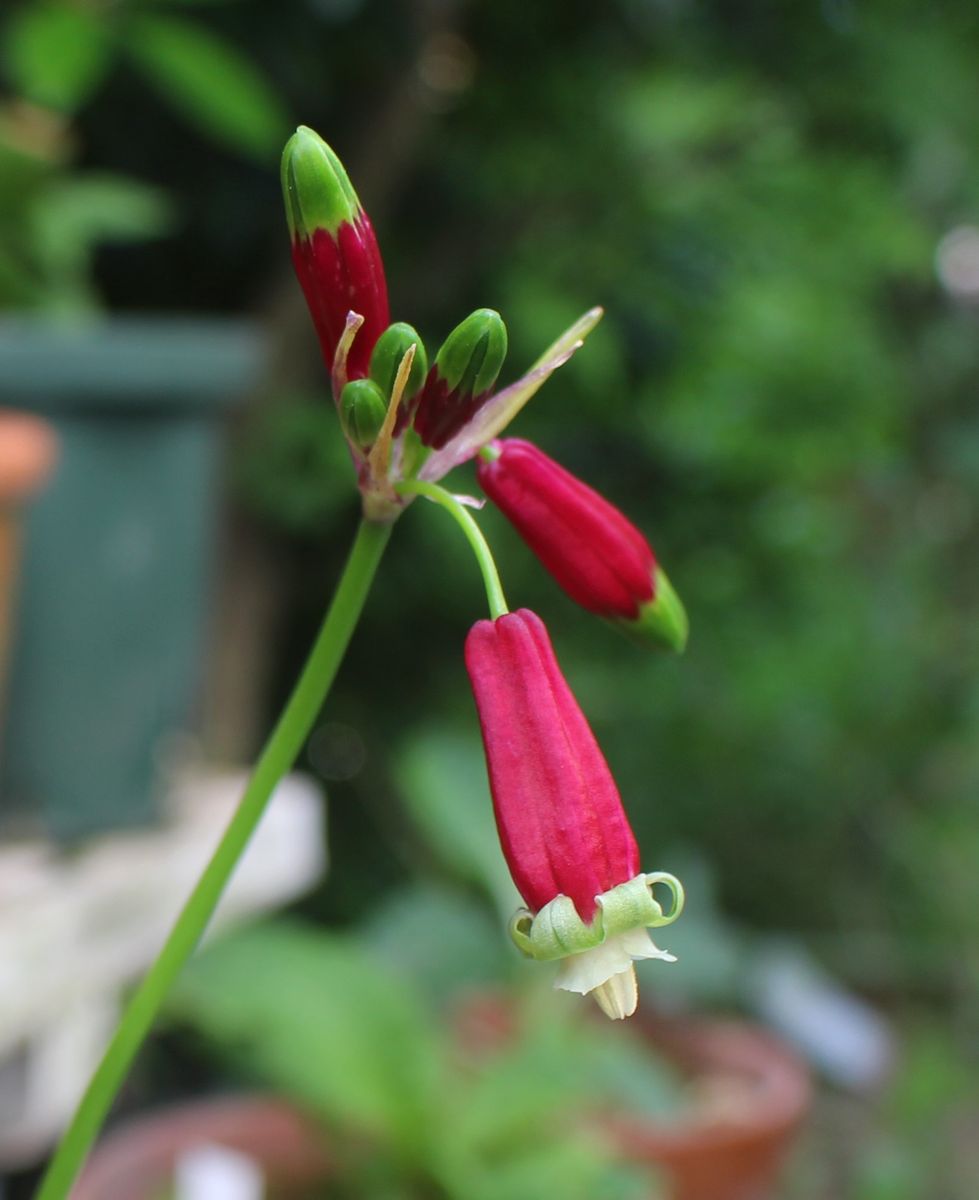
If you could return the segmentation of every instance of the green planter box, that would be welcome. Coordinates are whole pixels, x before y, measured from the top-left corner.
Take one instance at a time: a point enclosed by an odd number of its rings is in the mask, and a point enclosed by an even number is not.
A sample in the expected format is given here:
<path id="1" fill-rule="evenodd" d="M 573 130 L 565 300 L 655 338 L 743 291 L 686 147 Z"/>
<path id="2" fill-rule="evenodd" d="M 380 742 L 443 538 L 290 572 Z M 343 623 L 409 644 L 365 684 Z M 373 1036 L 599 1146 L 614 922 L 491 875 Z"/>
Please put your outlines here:
<path id="1" fill-rule="evenodd" d="M 42 826 L 54 837 L 68 841 L 97 831 L 149 823 L 156 815 L 160 750 L 169 735 L 188 726 L 198 685 L 213 568 L 223 417 L 253 382 L 262 360 L 262 340 L 256 327 L 236 321 L 120 319 L 71 329 L 22 319 L 0 321 L 0 403 L 41 413 L 55 424 L 62 452 L 53 480 L 28 511 L 0 763 L 0 824 Z"/>

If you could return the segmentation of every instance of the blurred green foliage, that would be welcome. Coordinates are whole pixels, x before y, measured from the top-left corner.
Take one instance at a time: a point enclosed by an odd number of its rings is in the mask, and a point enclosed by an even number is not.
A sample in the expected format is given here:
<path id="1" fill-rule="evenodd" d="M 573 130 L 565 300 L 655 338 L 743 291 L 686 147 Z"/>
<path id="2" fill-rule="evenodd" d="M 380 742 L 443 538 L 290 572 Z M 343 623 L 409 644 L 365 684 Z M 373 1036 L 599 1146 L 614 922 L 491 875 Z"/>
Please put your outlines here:
<path id="1" fill-rule="evenodd" d="M 513 1034 L 494 1045 L 494 1024 L 473 1011 L 467 1021 L 477 1030 L 467 1038 L 465 1008 L 457 1022 L 437 1015 L 468 978 L 465 957 L 453 982 L 454 992 L 423 1000 L 422 985 L 432 983 L 424 964 L 435 955 L 450 964 L 455 930 L 472 951 L 483 946 L 492 960 L 498 941 L 477 913 L 460 906 L 456 896 L 407 892 L 400 897 L 402 914 L 413 908 L 420 921 L 401 922 L 397 944 L 403 960 L 389 958 L 382 922 L 358 938 L 342 937 L 296 923 L 279 922 L 250 928 L 221 940 L 190 965 L 171 1003 L 171 1015 L 203 1032 L 211 1045 L 225 1052 L 237 1077 L 273 1086 L 324 1121 L 339 1170 L 337 1194 L 375 1198 L 437 1195 L 462 1200 L 525 1200 L 538 1196 L 641 1198 L 651 1195 L 649 1174 L 619 1164 L 586 1114 L 628 1106 L 631 1112 L 673 1116 L 686 1104 L 680 1082 L 636 1037 L 617 1037 L 609 1025 L 571 1019 L 551 993 L 511 995 L 503 1020 L 513 1022 Z"/>
<path id="2" fill-rule="evenodd" d="M 227 149 L 271 164 L 288 129 L 288 118 L 277 94 L 251 62 L 248 54 L 207 30 L 198 20 L 167 10 L 186 6 L 179 0 L 124 0 L 110 4 L 77 0 L 23 0 L 11 5 L 0 28 L 0 69 L 10 92 L 0 103 L 0 308 L 38 308 L 57 313 L 73 313 L 94 307 L 99 299 L 92 280 L 94 252 L 103 244 L 163 236 L 175 223 L 164 190 L 115 172 L 77 170 L 78 130 L 73 120 L 119 67 L 134 69 L 189 121 Z"/>
<path id="3" fill-rule="evenodd" d="M 948 1197 L 967 1200 L 979 1189 L 979 1156 L 976 1152 L 975 1130 L 979 1096 L 975 1073 L 964 1060 L 952 1030 L 919 1013 L 907 1021 L 905 1050 L 886 1095 L 873 1105 L 838 1096 L 824 1096 L 787 1180 L 784 1200 L 812 1200 L 829 1195 L 844 1195 L 851 1200 L 917 1200 L 924 1197 Z"/>

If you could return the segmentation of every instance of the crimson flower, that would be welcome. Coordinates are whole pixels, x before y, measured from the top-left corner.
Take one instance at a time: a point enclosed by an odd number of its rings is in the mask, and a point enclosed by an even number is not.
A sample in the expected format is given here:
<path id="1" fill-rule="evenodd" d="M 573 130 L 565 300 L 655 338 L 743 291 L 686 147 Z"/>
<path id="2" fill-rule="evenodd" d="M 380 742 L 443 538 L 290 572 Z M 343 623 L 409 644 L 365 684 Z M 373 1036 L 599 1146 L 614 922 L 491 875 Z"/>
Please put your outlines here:
<path id="1" fill-rule="evenodd" d="M 531 610 L 521 610 L 475 624 L 466 639 L 465 657 L 480 720 L 495 813 L 502 849 L 515 883 L 526 904 L 511 921 L 511 935 L 521 951 L 540 960 L 563 959 L 555 986 L 579 993 L 592 993 L 609 1017 L 619 1018 L 632 1014 L 638 1001 L 633 959 L 673 957 L 654 946 L 645 928 L 671 923 L 682 907 L 683 889 L 671 875 L 641 873 L 637 846 L 615 783 L 598 744 L 559 667 L 544 624 Z M 666 915 L 651 893 L 655 883 L 665 883 L 673 893 L 673 909 Z"/>
<path id="2" fill-rule="evenodd" d="M 644 535 L 615 506 L 528 441 L 513 438 L 496 441 L 482 450 L 476 472 L 483 491 L 501 509 L 561 588 L 584 609 L 617 622 L 628 632 L 679 652 L 685 645 L 688 628 L 685 611 Z"/>

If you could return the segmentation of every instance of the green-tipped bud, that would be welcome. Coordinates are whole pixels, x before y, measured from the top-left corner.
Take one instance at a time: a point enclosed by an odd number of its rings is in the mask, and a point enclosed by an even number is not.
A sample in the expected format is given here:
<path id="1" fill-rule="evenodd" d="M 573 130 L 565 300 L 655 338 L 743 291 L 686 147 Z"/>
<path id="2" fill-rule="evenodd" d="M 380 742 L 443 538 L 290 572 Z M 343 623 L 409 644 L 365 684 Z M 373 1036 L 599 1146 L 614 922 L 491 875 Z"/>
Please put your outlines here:
<path id="1" fill-rule="evenodd" d="M 343 388 L 340 399 L 340 416 L 343 429 L 349 441 L 358 449 L 365 452 L 373 445 L 383 424 L 387 409 L 387 400 L 376 383 L 369 379 L 359 379 L 347 383 Z"/>
<path id="2" fill-rule="evenodd" d="M 505 360 L 508 342 L 506 327 L 498 312 L 490 309 L 478 309 L 457 326 L 445 340 L 435 360 L 435 369 L 439 378 L 450 392 L 473 396 L 483 395 L 493 387 Z"/>
<path id="3" fill-rule="evenodd" d="M 301 125 L 287 143 L 282 157 L 282 183 L 288 222 L 293 237 L 311 238 L 315 230 L 322 229 L 334 235 L 343 223 L 352 223 L 361 211 L 360 203 L 342 163 L 327 143 L 311 129 Z"/>
<path id="4" fill-rule="evenodd" d="M 643 605 L 636 620 L 620 622 L 629 633 L 647 642 L 681 653 L 686 645 L 689 629 L 687 614 L 681 600 L 673 588 L 665 572 L 657 565 L 655 571 L 655 586 L 654 599 Z"/>
<path id="5" fill-rule="evenodd" d="M 369 369 L 370 378 L 379 386 L 383 395 L 390 398 L 395 379 L 405 355 L 411 346 L 415 346 L 415 353 L 402 400 L 408 400 L 415 396 L 424 382 L 428 368 L 427 356 L 423 342 L 412 326 L 399 322 L 388 327 L 378 340 L 371 355 Z"/>
<path id="6" fill-rule="evenodd" d="M 490 393 L 502 367 L 507 351 L 506 328 L 499 314 L 491 309 L 478 309 L 451 332 L 440 349 L 420 397 L 414 419 L 414 427 L 425 447 L 439 449 L 467 423 Z"/>

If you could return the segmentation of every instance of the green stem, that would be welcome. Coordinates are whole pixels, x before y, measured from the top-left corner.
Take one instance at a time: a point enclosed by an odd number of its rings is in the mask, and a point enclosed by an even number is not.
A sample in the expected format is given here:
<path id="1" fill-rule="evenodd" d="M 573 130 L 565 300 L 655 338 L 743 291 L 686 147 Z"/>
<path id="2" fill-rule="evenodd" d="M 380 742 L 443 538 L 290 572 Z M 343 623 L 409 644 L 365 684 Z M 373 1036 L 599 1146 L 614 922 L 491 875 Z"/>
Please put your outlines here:
<path id="1" fill-rule="evenodd" d="M 305 667 L 259 759 L 233 818 L 175 923 L 159 955 L 133 995 L 36 1193 L 36 1200 L 65 1200 L 109 1109 L 174 980 L 200 940 L 237 863 L 264 812 L 276 785 L 292 766 L 325 700 L 357 623 L 392 526 L 365 521 L 361 523 L 342 576 Z"/>
<path id="2" fill-rule="evenodd" d="M 433 483 L 417 480 L 408 480 L 397 485 L 396 490 L 402 494 L 419 494 L 444 508 L 452 515 L 465 534 L 473 550 L 482 574 L 491 615 L 496 618 L 505 614 L 509 611 L 495 562 L 487 542 L 478 525 L 464 505 L 447 490 Z"/>

